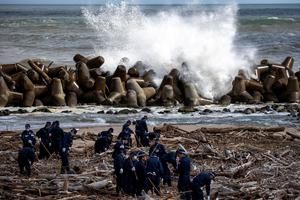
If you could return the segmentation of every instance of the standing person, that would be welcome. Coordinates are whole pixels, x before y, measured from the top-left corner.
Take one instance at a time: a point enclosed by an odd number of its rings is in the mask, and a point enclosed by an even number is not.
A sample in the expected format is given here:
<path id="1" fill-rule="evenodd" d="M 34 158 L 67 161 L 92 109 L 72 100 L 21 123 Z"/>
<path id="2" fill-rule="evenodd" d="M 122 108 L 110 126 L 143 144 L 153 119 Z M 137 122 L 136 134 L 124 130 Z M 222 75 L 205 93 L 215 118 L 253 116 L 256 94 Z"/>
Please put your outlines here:
<path id="1" fill-rule="evenodd" d="M 50 148 L 51 144 L 50 139 L 49 133 L 50 135 L 51 122 L 46 122 L 45 127 L 41 128 L 36 134 L 38 138 L 40 138 L 39 154 L 38 158 L 40 159 L 49 158 L 50 156 Z"/>
<path id="2" fill-rule="evenodd" d="M 163 168 L 163 172 L 164 172 L 162 176 L 164 185 L 167 184 L 170 186 L 171 186 L 171 173 L 166 160 L 166 154 L 165 146 L 159 142 L 159 135 L 155 133 L 149 133 L 149 141 L 150 146 L 149 155 L 150 155 L 155 152 L 155 153 L 159 158 L 161 162 Z"/>
<path id="3" fill-rule="evenodd" d="M 60 148 L 61 146 L 60 155 L 62 164 L 61 167 L 61 174 L 68 173 L 68 174 L 71 173 L 69 163 L 69 159 L 68 159 L 70 147 L 71 147 L 73 143 L 73 139 L 77 131 L 74 127 L 70 132 L 65 132 L 61 141 L 61 143 Z"/>
<path id="4" fill-rule="evenodd" d="M 18 155 L 18 164 L 20 169 L 20 173 L 22 174 L 26 174 L 28 176 L 32 175 L 31 174 L 31 166 L 33 163 L 35 159 L 35 152 L 33 146 L 26 146 L 19 150 Z"/>
<path id="5" fill-rule="evenodd" d="M 147 156 L 145 152 L 141 151 L 140 150 L 137 154 L 138 162 L 135 163 L 135 167 L 137 176 L 137 182 L 136 195 L 138 196 L 142 196 L 142 191 L 143 191 L 145 187 L 146 175 L 146 170 Z"/>
<path id="6" fill-rule="evenodd" d="M 96 153 L 101 153 L 106 151 L 109 147 L 112 141 L 112 136 L 113 130 L 114 129 L 110 128 L 106 131 L 102 131 L 101 134 L 99 134 L 94 146 L 95 152 Z"/>
<path id="7" fill-rule="evenodd" d="M 120 191 L 121 192 L 123 192 L 123 182 L 124 166 L 125 156 L 124 145 L 120 145 L 119 150 L 116 154 L 114 158 L 114 172 L 116 176 L 116 191 L 119 196 Z"/>
<path id="8" fill-rule="evenodd" d="M 201 173 L 200 173 L 193 179 L 192 184 L 192 200 L 202 200 L 204 199 L 203 195 L 203 191 L 202 191 L 201 187 L 205 186 L 206 188 L 206 193 L 208 198 L 206 199 L 210 200 L 210 186 L 213 179 L 214 181 L 214 179 L 216 175 L 214 172 L 203 172 Z"/>
<path id="9" fill-rule="evenodd" d="M 137 177 L 135 165 L 136 165 L 137 159 L 134 151 L 129 154 L 129 156 L 124 162 L 124 179 L 125 183 L 123 188 L 125 193 L 126 193 L 132 196 L 135 196 L 136 192 L 137 184 Z"/>
<path id="10" fill-rule="evenodd" d="M 125 146 L 122 140 L 118 140 L 118 142 L 117 140 L 114 146 L 114 150 L 112 154 L 112 158 L 114 159 L 121 151 L 124 151 L 125 155 L 126 153 Z"/>
<path id="11" fill-rule="evenodd" d="M 129 120 L 123 125 L 122 130 L 118 137 L 117 138 L 117 139 L 126 140 L 128 144 L 129 147 L 132 147 L 132 143 L 131 134 L 133 134 L 133 131 L 130 129 L 131 121 Z"/>
<path id="12" fill-rule="evenodd" d="M 190 164 L 191 166 L 190 160 L 185 149 L 179 148 L 177 151 L 177 156 L 179 157 L 179 161 L 177 171 L 178 175 L 179 173 L 178 186 L 177 185 L 179 193 L 180 191 L 181 197 L 180 197 L 181 199 L 190 200 L 191 198 L 190 191 Z"/>
<path id="13" fill-rule="evenodd" d="M 31 129 L 30 124 L 25 124 L 25 129 L 21 134 L 21 138 L 23 143 L 23 147 L 33 147 L 34 149 L 36 142 L 35 135 L 33 131 Z"/>
<path id="14" fill-rule="evenodd" d="M 135 122 L 135 126 L 136 138 L 138 146 L 149 146 L 148 133 L 147 120 L 148 118 L 149 117 L 145 116 L 140 120 L 136 120 Z"/>
<path id="15" fill-rule="evenodd" d="M 153 191 L 158 195 L 160 196 L 160 180 L 163 173 L 163 170 L 162 165 L 158 157 L 155 153 L 151 153 L 153 154 L 149 155 L 149 159 L 147 160 L 146 173 L 145 191 L 147 194 L 149 190 Z"/>
<path id="16" fill-rule="evenodd" d="M 54 121 L 51 127 L 51 131 L 50 133 L 52 152 L 50 153 L 54 153 L 59 154 L 61 149 L 62 140 L 64 136 L 64 131 L 60 128 L 60 124 L 59 121 Z"/>

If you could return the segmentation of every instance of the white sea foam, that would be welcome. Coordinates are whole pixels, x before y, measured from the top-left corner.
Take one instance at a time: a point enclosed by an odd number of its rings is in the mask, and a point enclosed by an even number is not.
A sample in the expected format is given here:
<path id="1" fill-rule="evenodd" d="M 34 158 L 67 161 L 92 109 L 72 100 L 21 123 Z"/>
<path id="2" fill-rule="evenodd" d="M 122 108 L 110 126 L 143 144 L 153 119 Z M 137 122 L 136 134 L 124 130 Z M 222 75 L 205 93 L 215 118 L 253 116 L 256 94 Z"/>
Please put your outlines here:
<path id="1" fill-rule="evenodd" d="M 217 97 L 229 91 L 233 77 L 239 69 L 247 69 L 254 58 L 255 51 L 251 49 L 236 50 L 234 42 L 237 30 L 236 25 L 236 17 L 238 8 L 236 4 L 221 6 L 215 9 L 211 10 L 200 9 L 195 12 L 189 11 L 192 7 L 177 7 L 173 9 L 152 14 L 145 14 L 139 6 L 128 6 L 124 1 L 119 4 L 109 4 L 99 7 L 99 9 L 83 8 L 82 12 L 85 17 L 87 24 L 93 27 L 99 38 L 100 43 L 95 43 L 95 53 L 103 55 L 106 60 L 105 68 L 113 70 L 119 62 L 120 58 L 124 57 L 128 57 L 132 63 L 141 60 L 156 70 L 161 76 L 174 67 L 180 69 L 182 62 L 187 62 L 189 66 L 190 71 L 185 74 L 186 79 L 195 82 L 201 95 L 208 98 L 212 98 Z"/>

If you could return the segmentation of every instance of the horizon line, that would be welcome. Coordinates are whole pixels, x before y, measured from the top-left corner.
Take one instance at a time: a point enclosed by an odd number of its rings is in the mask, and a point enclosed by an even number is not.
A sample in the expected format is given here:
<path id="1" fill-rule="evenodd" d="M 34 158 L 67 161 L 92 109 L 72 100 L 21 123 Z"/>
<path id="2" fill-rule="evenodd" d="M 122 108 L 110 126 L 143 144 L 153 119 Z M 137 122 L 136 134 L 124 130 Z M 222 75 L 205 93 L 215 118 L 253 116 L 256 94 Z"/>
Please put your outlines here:
<path id="1" fill-rule="evenodd" d="M 22 5 L 26 6 L 31 5 L 56 5 L 60 6 L 71 5 L 82 5 L 80 6 L 89 5 L 105 5 L 105 3 L 90 4 L 72 3 L 56 4 L 58 3 L 44 3 L 46 4 L 40 3 L 24 3 L 20 4 L 16 3 L 17 4 L 7 3 L 0 3 L 0 5 Z M 129 3 L 126 5 L 149 5 L 153 6 L 170 5 L 229 5 L 229 3 L 206 3 L 200 4 L 202 3 L 189 4 L 183 3 L 169 4 L 165 3 L 161 4 L 151 4 L 145 3 L 137 4 Z M 237 3 L 237 5 L 300 5 L 300 3 Z"/>

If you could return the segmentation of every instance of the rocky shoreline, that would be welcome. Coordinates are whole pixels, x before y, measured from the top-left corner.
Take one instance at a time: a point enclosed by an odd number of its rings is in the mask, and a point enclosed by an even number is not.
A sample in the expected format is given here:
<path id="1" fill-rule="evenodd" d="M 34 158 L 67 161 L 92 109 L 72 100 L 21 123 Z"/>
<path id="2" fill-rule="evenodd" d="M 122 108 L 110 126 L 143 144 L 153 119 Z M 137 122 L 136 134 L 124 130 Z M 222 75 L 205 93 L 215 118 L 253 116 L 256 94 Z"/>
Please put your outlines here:
<path id="1" fill-rule="evenodd" d="M 232 82 L 232 90 L 227 94 L 218 99 L 211 100 L 201 97 L 201 91 L 197 90 L 196 84 L 189 79 L 193 74 L 186 62 L 182 63 L 181 69 L 172 69 L 169 73 L 164 76 L 160 85 L 156 84 L 155 79 L 157 76 L 156 72 L 140 61 L 136 62 L 133 66 L 129 66 L 127 57 L 122 59 L 114 72 L 104 71 L 101 67 L 105 61 L 101 55 L 90 59 L 76 53 L 73 59 L 76 64 L 76 69 L 65 66 L 51 67 L 52 62 L 47 66 L 41 62 L 36 60 L 29 60 L 25 63 L 5 64 L 0 65 L 0 107 L 15 106 L 21 107 L 44 106 L 64 106 L 75 107 L 79 105 L 105 105 L 117 107 L 123 107 L 142 108 L 150 106 L 160 106 L 169 107 L 183 105 L 192 110 L 190 107 L 212 104 L 228 105 L 232 103 L 245 103 L 249 104 L 272 103 L 298 103 L 300 99 L 299 80 L 300 76 L 300 72 L 294 73 L 293 68 L 294 58 L 288 57 L 280 64 L 269 63 L 269 60 L 262 60 L 260 64 L 253 67 L 257 77 L 255 78 L 249 78 L 244 71 L 240 70 L 238 74 Z M 184 112 L 189 109 L 183 109 Z"/>

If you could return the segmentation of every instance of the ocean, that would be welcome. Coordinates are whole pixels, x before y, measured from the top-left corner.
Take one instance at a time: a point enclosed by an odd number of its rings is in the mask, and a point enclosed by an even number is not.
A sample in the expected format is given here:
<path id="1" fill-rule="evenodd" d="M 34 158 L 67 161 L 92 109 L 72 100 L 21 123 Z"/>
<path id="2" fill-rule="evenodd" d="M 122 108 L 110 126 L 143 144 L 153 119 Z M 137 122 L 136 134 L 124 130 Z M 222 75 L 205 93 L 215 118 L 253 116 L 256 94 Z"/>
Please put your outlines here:
<path id="1" fill-rule="evenodd" d="M 70 67 L 74 67 L 73 57 L 77 52 L 88 56 L 103 55 L 106 61 L 103 67 L 113 71 L 123 57 L 129 58 L 129 65 L 141 60 L 162 75 L 172 68 L 180 66 L 182 62 L 187 61 L 195 73 L 194 79 L 202 96 L 210 98 L 219 96 L 227 91 L 232 79 L 239 69 L 249 70 L 249 76 L 253 76 L 252 66 L 259 63 L 261 59 L 266 58 L 276 63 L 281 63 L 286 56 L 291 56 L 295 58 L 294 71 L 298 71 L 300 64 L 300 4 L 240 5 L 235 4 L 223 5 L 131 5 L 122 4 L 90 5 L 0 5 L 0 64 L 15 63 L 28 58 L 38 58 L 46 60 L 55 61 L 55 65 L 66 65 Z M 50 114 L 15 114 L 0 118 L 0 130 L 18 130 L 23 128 L 25 122 L 30 122 L 39 128 L 45 121 L 59 118 L 65 123 L 64 127 L 70 127 L 76 124 L 80 126 L 91 126 L 112 123 L 122 123 L 128 116 L 123 116 L 96 114 L 95 110 L 109 110 L 109 107 L 90 107 L 64 114 L 60 112 L 69 108 L 63 108 Z M 167 122 L 177 123 L 227 124 L 235 123 L 243 125 L 283 125 L 294 126 L 298 121 L 290 121 L 288 113 L 280 114 L 275 112 L 267 115 L 262 114 L 244 115 L 237 113 L 225 113 L 219 112 L 205 116 L 197 114 L 183 115 L 175 112 L 170 114 L 159 114 L 159 108 L 155 108 L 151 123 L 156 124 Z M 139 118 L 141 114 L 134 114 L 131 118 Z"/>

